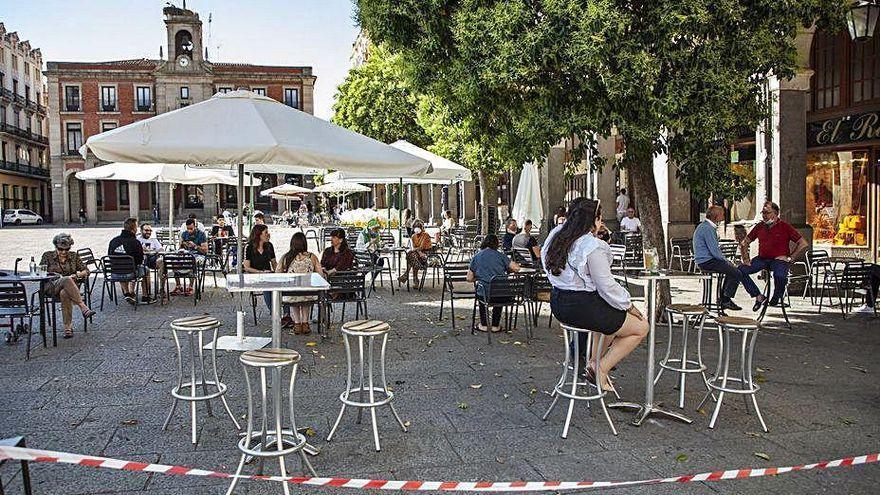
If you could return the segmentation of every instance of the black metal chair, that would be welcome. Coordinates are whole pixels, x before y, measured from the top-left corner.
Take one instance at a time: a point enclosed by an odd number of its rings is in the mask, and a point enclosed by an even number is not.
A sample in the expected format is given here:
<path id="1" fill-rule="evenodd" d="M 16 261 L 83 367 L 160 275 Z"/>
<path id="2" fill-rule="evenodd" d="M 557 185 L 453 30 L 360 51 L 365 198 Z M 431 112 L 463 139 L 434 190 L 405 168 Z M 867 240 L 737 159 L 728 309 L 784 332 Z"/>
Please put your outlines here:
<path id="1" fill-rule="evenodd" d="M 807 292 L 809 291 L 811 302 L 816 305 L 816 294 L 822 291 L 825 285 L 826 281 L 825 275 L 830 268 L 830 264 L 827 260 L 830 256 L 829 252 L 824 249 L 810 249 L 805 254 L 806 261 L 809 274 L 809 280 L 804 288 L 803 297 L 806 297 Z"/>
<path id="2" fill-rule="evenodd" d="M 840 301 L 841 310 L 844 317 L 853 309 L 853 302 L 858 298 L 875 300 L 877 295 L 873 293 L 871 283 L 871 266 L 863 263 L 851 263 L 846 265 L 841 275 L 839 275 L 837 286 L 837 290 Z M 874 313 L 876 317 L 876 305 L 875 305 Z"/>
<path id="3" fill-rule="evenodd" d="M 487 321 L 491 326 L 491 313 L 494 308 L 501 308 L 505 310 L 505 327 L 511 329 L 511 317 L 510 310 L 514 309 L 513 320 L 513 325 L 516 326 L 520 307 L 524 308 L 526 325 L 526 339 L 530 342 L 532 333 L 531 325 L 532 317 L 529 310 L 529 306 L 526 302 L 526 281 L 524 277 L 497 276 L 488 283 L 477 281 L 475 285 L 475 291 L 476 295 L 473 306 L 471 332 L 475 335 L 477 327 L 476 323 L 478 303 L 486 308 Z M 489 345 L 491 343 L 491 329 L 486 332 Z M 482 294 L 477 290 L 481 285 L 483 289 Z"/>
<path id="4" fill-rule="evenodd" d="M 183 281 L 183 286 L 186 290 L 186 281 L 191 281 L 194 290 L 193 301 L 195 306 L 201 295 L 199 268 L 195 256 L 189 253 L 177 252 L 163 254 L 163 259 L 165 274 L 164 287 L 165 293 L 169 299 L 171 295 L 170 286 L 170 278 L 175 278 Z"/>
<path id="5" fill-rule="evenodd" d="M 626 233 L 624 236 L 624 244 L 626 248 L 624 255 L 624 265 L 628 268 L 638 267 L 644 268 L 644 248 L 642 235 L 637 233 Z"/>
<path id="6" fill-rule="evenodd" d="M 739 248 L 739 244 L 733 240 L 723 239 L 719 241 L 719 247 L 722 253 L 729 262 L 735 265 L 739 265 L 740 261 Z"/>
<path id="7" fill-rule="evenodd" d="M 692 239 L 688 238 L 672 238 L 670 241 L 670 251 L 667 268 L 672 269 L 673 263 L 677 260 L 680 270 L 690 272 L 694 271 L 694 260 L 692 243 Z"/>
<path id="8" fill-rule="evenodd" d="M 205 288 L 205 280 L 208 273 L 212 274 L 215 287 L 218 287 L 216 274 L 220 273 L 224 279 L 229 270 L 226 261 L 225 250 L 221 237 L 208 242 L 209 251 L 200 266 L 199 275 L 199 283 L 201 288 Z M 221 240 L 220 243 L 212 242 L 216 240 Z"/>
<path id="9" fill-rule="evenodd" d="M 17 341 L 21 334 L 27 334 L 27 338 L 26 359 L 29 359 L 31 344 L 31 331 L 33 324 L 33 313 L 27 297 L 27 291 L 24 285 L 20 282 L 4 282 L 0 281 L 0 319 L 8 319 L 9 323 L 8 327 L 9 329 L 6 338 L 7 342 L 11 343 Z M 43 339 L 44 347 L 47 347 L 47 342 L 44 334 Z M 19 324 L 16 326 L 16 320 Z"/>
<path id="10" fill-rule="evenodd" d="M 443 267 L 443 286 L 441 295 L 439 318 L 442 321 L 445 301 L 448 293 L 451 315 L 452 329 L 456 330 L 456 319 L 454 305 L 455 299 L 471 299 L 475 297 L 474 285 L 467 281 L 467 273 L 469 269 L 469 262 L 465 261 L 446 261 Z M 464 289 L 461 284 L 465 285 Z"/>
<path id="11" fill-rule="evenodd" d="M 77 254 L 90 273 L 89 277 L 86 280 L 88 288 L 86 293 L 88 297 L 87 302 L 90 306 L 92 291 L 97 281 L 98 274 L 103 271 L 100 261 L 94 254 L 91 248 L 81 248 L 76 251 Z"/>
<path id="12" fill-rule="evenodd" d="M 47 293 L 44 297 L 44 310 L 47 317 L 47 321 L 52 327 L 53 336 L 57 334 L 57 305 L 61 302 L 60 298 Z M 88 277 L 84 279 L 75 279 L 77 286 L 80 290 L 81 297 L 85 300 L 88 306 L 91 306 L 91 297 L 89 287 Z M 93 315 L 87 318 L 83 318 L 83 331 L 85 334 L 88 330 L 88 324 L 92 321 Z M 33 298 L 32 305 L 33 307 Z"/>
<path id="13" fill-rule="evenodd" d="M 370 286 L 368 292 L 368 297 L 375 289 L 375 282 L 378 277 L 380 285 L 384 287 L 383 275 L 387 274 L 388 277 L 392 295 L 394 294 L 393 274 L 391 268 L 391 263 L 390 259 L 377 255 L 374 259 L 374 255 L 369 252 L 361 250 L 355 250 L 354 253 L 358 268 L 370 276 Z M 378 260 L 383 260 L 383 264 L 379 265 Z"/>
<path id="14" fill-rule="evenodd" d="M 545 272 L 541 271 L 532 276 L 528 293 L 528 299 L 532 305 L 532 315 L 534 328 L 537 328 L 541 308 L 543 303 L 549 304 L 552 290 L 552 286 Z M 552 326 L 553 317 L 551 311 L 548 321 L 548 328 Z"/>
<path id="15" fill-rule="evenodd" d="M 342 304 L 341 321 L 344 321 L 346 304 L 351 303 L 356 303 L 356 315 L 355 319 L 360 319 L 361 308 L 363 311 L 364 318 L 368 318 L 367 305 L 367 293 L 365 279 L 365 272 L 358 270 L 351 270 L 349 271 L 339 271 L 329 275 L 328 280 L 330 287 L 324 300 L 326 307 L 325 315 L 328 328 L 332 319 L 331 313 L 333 309 L 333 305 Z"/>
<path id="16" fill-rule="evenodd" d="M 132 257 L 128 255 L 111 255 L 101 258 L 101 263 L 103 270 L 104 279 L 102 287 L 101 302 L 101 310 L 103 310 L 105 294 L 108 295 L 111 301 L 118 305 L 118 297 L 116 291 L 116 283 L 129 282 L 133 283 L 135 288 L 135 310 L 137 309 L 140 299 L 140 284 L 139 282 L 142 278 Z"/>
<path id="17" fill-rule="evenodd" d="M 522 266 L 527 267 L 533 267 L 535 262 L 532 250 L 528 248 L 514 247 L 512 251 L 513 256 L 512 254 L 511 258 L 516 262 Z"/>

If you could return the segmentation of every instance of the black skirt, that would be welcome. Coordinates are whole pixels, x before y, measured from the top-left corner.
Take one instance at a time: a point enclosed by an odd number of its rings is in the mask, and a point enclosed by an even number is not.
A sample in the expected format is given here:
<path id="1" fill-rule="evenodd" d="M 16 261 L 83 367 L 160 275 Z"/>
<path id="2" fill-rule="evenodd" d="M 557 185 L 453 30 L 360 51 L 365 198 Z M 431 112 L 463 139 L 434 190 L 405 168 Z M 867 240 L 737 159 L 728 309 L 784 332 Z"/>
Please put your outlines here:
<path id="1" fill-rule="evenodd" d="M 552 314 L 560 322 L 574 327 L 597 331 L 607 335 L 613 334 L 621 328 L 625 320 L 627 312 L 613 307 L 606 302 L 597 292 L 573 291 L 553 288 L 550 303 Z"/>

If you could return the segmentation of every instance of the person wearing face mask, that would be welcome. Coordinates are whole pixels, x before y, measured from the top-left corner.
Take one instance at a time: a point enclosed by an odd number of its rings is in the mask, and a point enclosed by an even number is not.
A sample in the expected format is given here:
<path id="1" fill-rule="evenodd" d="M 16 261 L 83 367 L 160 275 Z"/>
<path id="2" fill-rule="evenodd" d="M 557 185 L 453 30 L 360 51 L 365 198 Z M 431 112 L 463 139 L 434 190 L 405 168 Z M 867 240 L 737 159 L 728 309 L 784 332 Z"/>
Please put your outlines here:
<path id="1" fill-rule="evenodd" d="M 407 266 L 404 272 L 398 279 L 399 283 L 405 283 L 410 272 L 412 270 L 413 285 L 418 287 L 418 274 L 419 270 L 427 269 L 427 253 L 431 250 L 432 246 L 431 236 L 424 231 L 424 224 L 419 220 L 413 221 L 413 234 L 411 238 L 411 248 L 406 255 Z"/>
<path id="2" fill-rule="evenodd" d="M 506 230 L 504 235 L 502 239 L 502 248 L 506 251 L 510 251 L 513 247 L 512 245 L 514 237 L 519 233 L 519 230 L 516 219 L 510 218 L 507 222 L 506 226 Z"/>
<path id="3" fill-rule="evenodd" d="M 751 274 L 767 269 L 772 272 L 774 281 L 774 291 L 769 303 L 772 307 L 781 304 L 788 279 L 789 268 L 792 261 L 800 256 L 808 249 L 809 245 L 800 233 L 789 224 L 779 218 L 779 205 L 769 201 L 764 204 L 761 212 L 763 221 L 756 225 L 752 229 L 740 244 L 742 259 L 742 263 L 739 268 L 742 275 L 742 283 L 747 291 L 755 300 L 752 311 L 758 311 L 766 299 L 751 278 Z M 756 239 L 759 241 L 759 252 L 757 257 L 749 259 L 749 244 Z M 794 250 L 790 252 L 790 246 L 792 242 L 796 244 Z"/>

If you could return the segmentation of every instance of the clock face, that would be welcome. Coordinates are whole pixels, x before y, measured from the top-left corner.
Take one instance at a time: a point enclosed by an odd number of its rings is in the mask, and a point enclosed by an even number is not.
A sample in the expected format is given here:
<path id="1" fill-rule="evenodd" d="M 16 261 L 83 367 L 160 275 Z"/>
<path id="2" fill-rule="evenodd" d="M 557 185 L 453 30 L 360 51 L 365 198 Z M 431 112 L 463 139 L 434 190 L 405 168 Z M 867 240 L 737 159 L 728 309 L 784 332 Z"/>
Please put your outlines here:
<path id="1" fill-rule="evenodd" d="M 181 67 L 185 67 L 184 68 L 188 66 L 190 62 L 188 58 L 186 57 L 181 57 L 180 59 L 179 57 L 178 63 Z"/>

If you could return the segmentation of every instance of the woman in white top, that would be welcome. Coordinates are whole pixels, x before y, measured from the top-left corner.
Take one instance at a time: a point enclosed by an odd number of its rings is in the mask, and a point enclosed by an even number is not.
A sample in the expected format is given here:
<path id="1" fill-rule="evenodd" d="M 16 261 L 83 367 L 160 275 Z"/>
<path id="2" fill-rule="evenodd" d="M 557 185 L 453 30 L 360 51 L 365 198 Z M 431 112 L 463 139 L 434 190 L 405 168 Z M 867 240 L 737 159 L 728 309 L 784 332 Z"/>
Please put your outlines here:
<path id="1" fill-rule="evenodd" d="M 609 336 L 604 342 L 606 347 L 613 341 L 613 345 L 601 361 L 602 369 L 595 370 L 596 355 L 591 356 L 587 370 L 588 377 L 601 384 L 604 390 L 612 389 L 607 377 L 610 369 L 631 352 L 648 333 L 648 322 L 631 303 L 629 294 L 614 278 L 611 272 L 612 255 L 608 244 L 593 235 L 601 226 L 601 212 L 597 201 L 579 197 L 572 202 L 567 213 L 565 223 L 553 229 L 546 240 L 542 252 L 544 266 L 553 289 L 551 295 L 551 312 L 561 322 L 575 327 L 597 331 Z M 580 349 L 586 349 L 586 337 L 583 333 Z"/>

